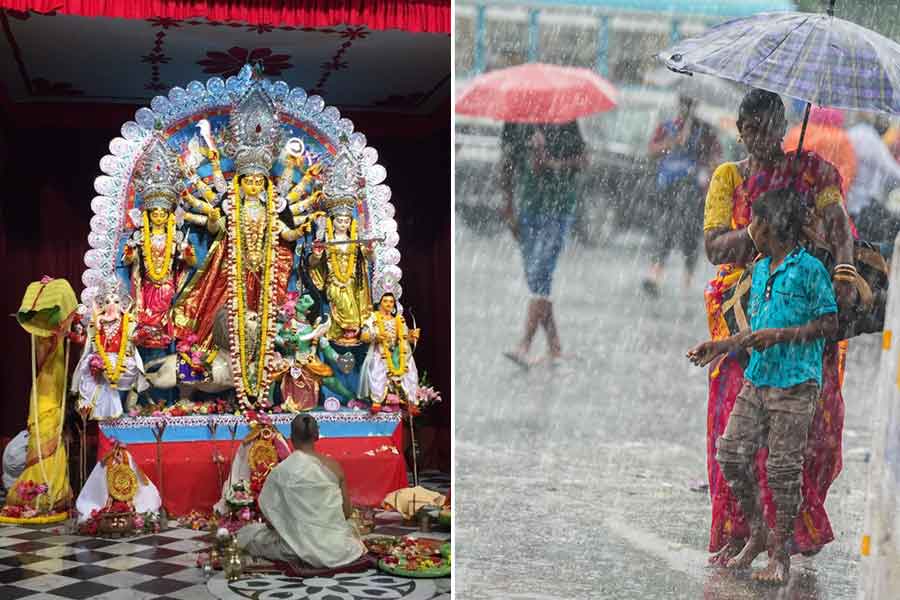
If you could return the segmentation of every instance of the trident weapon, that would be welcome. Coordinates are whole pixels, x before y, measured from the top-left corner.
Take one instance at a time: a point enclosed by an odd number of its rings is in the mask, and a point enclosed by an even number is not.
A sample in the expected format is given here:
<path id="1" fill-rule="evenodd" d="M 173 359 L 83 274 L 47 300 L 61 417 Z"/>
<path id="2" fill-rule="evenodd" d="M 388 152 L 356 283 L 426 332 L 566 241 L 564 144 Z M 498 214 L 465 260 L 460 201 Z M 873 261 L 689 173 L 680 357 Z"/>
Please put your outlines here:
<path id="1" fill-rule="evenodd" d="M 156 441 L 156 458 L 157 474 L 159 485 L 159 493 L 164 502 L 165 496 L 163 478 L 162 447 L 162 441 L 165 430 L 167 427 L 167 421 L 163 418 L 156 421 L 151 430 Z M 165 512 L 165 507 L 163 503 L 161 514 Z"/>
<path id="2" fill-rule="evenodd" d="M 327 246 L 332 245 L 347 245 L 351 244 L 374 243 L 380 243 L 384 242 L 385 238 L 383 236 L 379 238 L 370 238 L 351 240 L 322 241 L 315 242 L 315 244 Z"/>

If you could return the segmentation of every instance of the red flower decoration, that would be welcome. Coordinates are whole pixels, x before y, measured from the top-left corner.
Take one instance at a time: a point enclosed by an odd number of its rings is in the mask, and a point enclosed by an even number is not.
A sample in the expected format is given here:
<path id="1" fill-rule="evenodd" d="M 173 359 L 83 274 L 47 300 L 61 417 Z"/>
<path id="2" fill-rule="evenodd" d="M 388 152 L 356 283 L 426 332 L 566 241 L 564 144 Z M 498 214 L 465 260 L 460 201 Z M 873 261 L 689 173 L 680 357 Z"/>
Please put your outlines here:
<path id="1" fill-rule="evenodd" d="M 322 63 L 321 68 L 327 71 L 339 71 L 348 68 L 348 63 L 340 60 L 336 57 L 328 62 Z"/>
<path id="2" fill-rule="evenodd" d="M 164 17 L 157 17 L 148 19 L 148 23 L 149 21 L 153 27 L 160 27 L 164 29 L 167 29 L 171 27 L 175 28 L 180 27 L 180 23 L 176 20 L 172 18 Z"/>
<path id="3" fill-rule="evenodd" d="M 258 24 L 254 25 L 249 25 L 247 31 L 250 32 L 255 32 L 260 35 L 266 33 L 273 31 L 273 26 L 266 24 Z"/>
<path id="4" fill-rule="evenodd" d="M 362 39 L 366 38 L 370 32 L 365 29 L 367 28 L 360 26 L 356 27 L 350 27 L 340 32 L 341 37 L 351 40 Z"/>
<path id="5" fill-rule="evenodd" d="M 258 48 L 251 50 L 234 46 L 226 52 L 208 51 L 205 59 L 198 61 L 198 64 L 204 67 L 204 72 L 228 77 L 238 74 L 243 66 L 248 63 L 261 63 L 263 74 L 271 76 L 279 76 L 283 71 L 294 67 L 288 61 L 292 58 L 288 54 L 273 54 L 271 48 Z"/>

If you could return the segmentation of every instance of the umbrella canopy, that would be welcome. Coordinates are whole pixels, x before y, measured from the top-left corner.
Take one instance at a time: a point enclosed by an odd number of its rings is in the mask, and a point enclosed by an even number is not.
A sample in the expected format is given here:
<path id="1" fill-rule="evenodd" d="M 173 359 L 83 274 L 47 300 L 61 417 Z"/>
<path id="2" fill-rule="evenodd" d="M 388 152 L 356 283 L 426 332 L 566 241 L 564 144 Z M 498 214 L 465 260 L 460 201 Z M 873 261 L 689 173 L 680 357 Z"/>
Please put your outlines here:
<path id="1" fill-rule="evenodd" d="M 709 76 L 686 77 L 661 66 L 647 73 L 644 79 L 645 83 L 670 90 L 681 96 L 689 97 L 697 101 L 715 106 L 726 107 L 737 106 L 747 90 L 745 86 Z"/>
<path id="2" fill-rule="evenodd" d="M 489 72 L 474 79 L 457 101 L 456 112 L 465 115 L 490 118 L 503 121 L 522 123 L 567 123 L 580 117 L 611 110 L 616 106 L 616 90 L 614 86 L 591 70 L 585 68 L 567 67 L 537 63 L 531 63 Z"/>
<path id="3" fill-rule="evenodd" d="M 900 45 L 875 32 L 850 22 L 824 14 L 785 12 L 762 14 L 730 21 L 712 28 L 701 36 L 684 40 L 659 55 L 667 67 L 678 72 L 709 74 L 820 105 L 855 110 L 900 113 Z"/>

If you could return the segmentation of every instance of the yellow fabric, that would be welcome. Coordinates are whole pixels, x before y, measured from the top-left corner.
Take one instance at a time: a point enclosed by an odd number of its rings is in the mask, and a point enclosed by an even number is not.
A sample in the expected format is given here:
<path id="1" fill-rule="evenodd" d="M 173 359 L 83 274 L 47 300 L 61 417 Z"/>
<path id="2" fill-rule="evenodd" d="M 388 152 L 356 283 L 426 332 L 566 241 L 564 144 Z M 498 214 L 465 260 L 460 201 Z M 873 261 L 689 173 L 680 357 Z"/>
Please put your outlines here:
<path id="1" fill-rule="evenodd" d="M 729 162 L 721 164 L 715 171 L 711 179 L 706 199 L 704 214 L 704 232 L 715 229 L 726 228 L 731 228 L 732 224 L 733 202 L 733 192 L 743 181 L 736 163 Z"/>
<path id="2" fill-rule="evenodd" d="M 53 279 L 45 285 L 39 281 L 29 284 L 17 315 L 17 319 L 22 327 L 31 334 L 41 337 L 48 337 L 54 334 L 58 325 L 72 313 L 77 305 L 77 298 L 69 282 L 63 279 Z"/>
<path id="3" fill-rule="evenodd" d="M 427 505 L 442 506 L 446 503 L 446 497 L 438 493 L 419 486 L 412 488 L 405 488 L 392 492 L 385 497 L 384 503 L 389 505 L 402 514 L 405 518 L 409 519 L 413 518 L 418 510 Z"/>
<path id="4" fill-rule="evenodd" d="M 29 433 L 26 468 L 9 491 L 6 501 L 6 506 L 24 506 L 25 502 L 18 496 L 17 487 L 20 482 L 48 483 L 49 506 L 42 507 L 57 511 L 69 508 L 73 496 L 68 477 L 68 461 L 64 444 L 60 443 L 62 419 L 64 413 L 66 365 L 65 360 L 65 335 L 55 335 L 60 325 L 68 326 L 67 319 L 77 304 L 74 292 L 67 281 L 58 278 L 44 287 L 38 282 L 29 284 L 18 315 L 20 324 L 35 337 L 37 356 L 48 355 L 41 369 L 36 375 L 35 387 L 28 399 L 29 413 L 27 424 Z M 52 328 L 48 326 L 50 321 L 47 316 L 53 314 L 62 316 L 53 320 L 57 322 Z M 38 523 L 37 518 L 51 518 L 46 514 L 20 522 Z M 37 314 L 29 314 L 33 310 L 37 310 Z M 37 295 L 42 286 L 45 290 Z M 54 343 L 53 349 L 47 347 Z"/>
<path id="5" fill-rule="evenodd" d="M 346 284 L 339 282 L 333 273 L 329 273 L 327 253 L 335 254 L 334 258 L 345 271 L 349 268 L 353 254 L 357 252 L 357 247 L 353 244 L 330 246 L 320 260 L 313 257 L 310 261 L 310 276 L 315 286 L 326 293 L 330 307 L 331 324 L 327 334 L 330 340 L 340 341 L 345 331 L 358 331 L 372 312 L 372 302 L 365 268 L 361 269 L 361 277 L 353 270 Z"/>
<path id="6" fill-rule="evenodd" d="M 69 516 L 69 512 L 61 512 L 42 516 L 37 516 L 28 518 L 22 517 L 23 518 L 8 517 L 0 515 L 0 523 L 5 524 L 26 524 L 30 525 L 51 524 L 68 520 Z"/>
<path id="7" fill-rule="evenodd" d="M 824 189 L 816 198 L 816 209 L 821 210 L 831 205 L 842 203 L 843 199 L 839 186 L 831 186 Z"/>

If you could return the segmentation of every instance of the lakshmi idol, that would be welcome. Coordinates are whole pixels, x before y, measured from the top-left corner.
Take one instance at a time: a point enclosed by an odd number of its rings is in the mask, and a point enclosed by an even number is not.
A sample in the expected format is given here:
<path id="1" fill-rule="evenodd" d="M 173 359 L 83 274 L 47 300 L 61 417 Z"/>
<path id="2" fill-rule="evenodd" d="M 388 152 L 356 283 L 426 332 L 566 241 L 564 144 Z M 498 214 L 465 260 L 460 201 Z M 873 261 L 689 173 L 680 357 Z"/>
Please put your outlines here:
<path id="1" fill-rule="evenodd" d="M 282 140 L 273 101 L 258 87 L 253 87 L 230 114 L 228 153 L 233 159 L 235 171 L 230 185 L 221 175 L 218 150 L 210 147 L 206 152 L 213 166 L 215 190 L 206 184 L 189 166 L 182 169 L 202 199 L 189 192 L 184 199 L 194 212 L 190 214 L 192 223 L 203 223 L 214 237 L 203 263 L 187 283 L 174 308 L 176 336 L 181 339 L 195 338 L 201 348 L 210 349 L 214 325 L 220 311 L 226 311 L 231 347 L 231 369 L 238 398 L 244 406 L 252 403 L 249 398 L 266 399 L 271 381 L 267 358 L 272 351 L 275 334 L 277 308 L 283 303 L 293 263 L 293 243 L 309 228 L 307 211 L 318 197 L 310 191 L 310 180 L 320 167 L 310 166 L 299 184 L 291 186 L 289 180 L 275 182 L 270 174 Z M 289 205 L 294 226 L 287 225 L 278 215 Z M 286 172 L 291 174 L 294 166 L 305 167 L 303 159 L 294 155 Z M 259 322 L 259 327 L 247 327 L 250 318 Z M 289 190 L 284 198 L 276 189 Z"/>
<path id="2" fill-rule="evenodd" d="M 196 263 L 195 253 L 182 231 L 177 230 L 176 208 L 178 195 L 175 187 L 179 177 L 178 168 L 173 155 L 159 138 L 154 138 L 141 163 L 137 188 L 143 200 L 142 222 L 124 248 L 123 262 L 131 267 L 131 277 L 135 298 L 134 312 L 136 323 L 134 342 L 137 346 L 147 348 L 167 348 L 173 340 L 173 326 L 170 316 L 172 301 L 184 278 L 186 267 L 193 267 Z"/>

